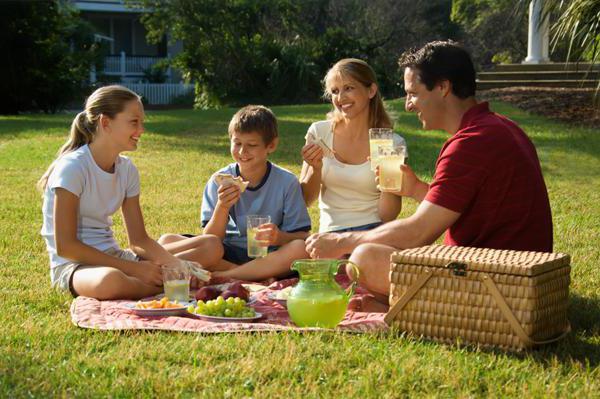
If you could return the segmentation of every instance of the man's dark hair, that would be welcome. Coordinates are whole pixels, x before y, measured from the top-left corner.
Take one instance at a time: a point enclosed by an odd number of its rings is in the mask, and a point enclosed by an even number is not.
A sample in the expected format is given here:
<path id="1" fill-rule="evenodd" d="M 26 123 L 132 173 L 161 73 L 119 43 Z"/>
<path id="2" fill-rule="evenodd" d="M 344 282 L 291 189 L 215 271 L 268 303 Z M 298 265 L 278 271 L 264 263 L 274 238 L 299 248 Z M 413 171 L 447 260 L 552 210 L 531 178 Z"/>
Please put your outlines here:
<path id="1" fill-rule="evenodd" d="M 446 79 L 452 83 L 452 93 L 458 97 L 464 99 L 475 95 L 476 85 L 476 75 L 474 66 L 469 53 L 456 42 L 449 40 L 447 41 L 435 41 L 428 43 L 420 49 L 413 48 L 404 52 L 401 56 L 398 63 L 401 68 L 409 68 L 414 69 L 420 82 L 424 84 L 428 90 L 432 90 L 436 83 Z"/>

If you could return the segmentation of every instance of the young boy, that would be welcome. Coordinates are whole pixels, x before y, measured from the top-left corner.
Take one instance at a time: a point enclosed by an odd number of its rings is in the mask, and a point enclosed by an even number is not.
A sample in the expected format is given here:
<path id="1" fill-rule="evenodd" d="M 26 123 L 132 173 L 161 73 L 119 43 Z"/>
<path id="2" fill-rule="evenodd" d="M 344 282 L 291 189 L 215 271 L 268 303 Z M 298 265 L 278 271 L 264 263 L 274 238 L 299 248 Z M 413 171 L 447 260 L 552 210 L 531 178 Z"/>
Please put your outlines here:
<path id="1" fill-rule="evenodd" d="M 278 130 L 276 118 L 270 109 L 263 106 L 249 105 L 239 110 L 233 117 L 229 125 L 230 151 L 235 162 L 221 169 L 210 178 L 204 190 L 201 214 L 201 220 L 205 234 L 213 234 L 222 238 L 225 252 L 218 271 L 212 273 L 213 277 L 224 277 L 245 280 L 262 280 L 283 275 L 289 272 L 291 263 L 295 260 L 309 257 L 305 250 L 304 240 L 309 234 L 311 223 L 305 204 L 299 182 L 294 174 L 268 161 L 268 156 L 276 150 L 278 143 Z M 266 257 L 254 259 L 248 257 L 247 250 L 246 217 L 250 215 L 270 215 L 271 223 L 260 225 L 256 238 L 271 250 Z M 226 174 L 238 177 L 249 183 L 243 194 L 238 185 L 224 185 L 219 187 L 215 179 L 218 174 Z"/>

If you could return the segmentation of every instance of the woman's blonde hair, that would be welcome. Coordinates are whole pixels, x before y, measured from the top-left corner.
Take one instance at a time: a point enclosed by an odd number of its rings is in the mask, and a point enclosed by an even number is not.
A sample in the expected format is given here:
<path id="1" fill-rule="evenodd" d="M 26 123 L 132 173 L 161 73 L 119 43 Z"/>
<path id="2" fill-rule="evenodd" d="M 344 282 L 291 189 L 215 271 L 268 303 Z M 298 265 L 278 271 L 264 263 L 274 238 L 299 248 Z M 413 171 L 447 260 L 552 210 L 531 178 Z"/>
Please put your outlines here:
<path id="1" fill-rule="evenodd" d="M 123 112 L 127 103 L 134 100 L 140 101 L 140 97 L 137 94 L 125 87 L 117 85 L 112 85 L 99 88 L 96 90 L 87 98 L 84 111 L 80 112 L 74 119 L 71 125 L 70 133 L 68 139 L 58 152 L 57 157 L 38 182 L 37 186 L 41 191 L 45 190 L 48 179 L 54 168 L 57 160 L 62 156 L 92 142 L 97 131 L 98 122 L 102 114 L 113 120 L 117 114 Z"/>
<path id="2" fill-rule="evenodd" d="M 328 89 L 328 83 L 333 77 L 338 76 L 342 78 L 352 78 L 367 88 L 371 87 L 372 84 L 377 84 L 375 73 L 371 67 L 363 60 L 352 58 L 347 58 L 339 61 L 329 70 L 323 80 L 324 92 L 324 97 L 329 100 L 331 99 L 331 94 Z M 391 128 L 394 124 L 385 109 L 382 98 L 378 89 L 375 95 L 370 99 L 369 106 L 369 128 Z M 327 118 L 333 121 L 334 126 L 341 121 L 343 117 L 335 107 L 327 114 Z"/>

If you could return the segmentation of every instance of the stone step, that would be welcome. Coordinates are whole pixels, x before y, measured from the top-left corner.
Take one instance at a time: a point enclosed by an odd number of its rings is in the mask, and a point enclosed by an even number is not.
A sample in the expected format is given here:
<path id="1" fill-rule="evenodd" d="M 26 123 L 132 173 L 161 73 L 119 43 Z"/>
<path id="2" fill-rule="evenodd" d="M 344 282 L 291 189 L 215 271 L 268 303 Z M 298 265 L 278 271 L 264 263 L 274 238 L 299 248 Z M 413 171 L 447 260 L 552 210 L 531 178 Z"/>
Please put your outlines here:
<path id="1" fill-rule="evenodd" d="M 486 71 L 493 72 L 491 71 L 498 72 L 525 71 L 590 71 L 588 70 L 600 71 L 600 63 L 590 64 L 592 63 L 546 63 L 544 64 L 498 64 Z"/>
<path id="2" fill-rule="evenodd" d="M 599 80 L 484 80 L 486 81 L 477 80 L 477 90 L 483 90 L 499 88 L 523 86 L 538 87 L 559 87 L 582 88 L 594 88 L 598 87 Z"/>
<path id="3" fill-rule="evenodd" d="M 479 72 L 476 77 L 481 81 L 508 80 L 600 80 L 600 70 L 587 72 L 577 71 L 501 71 Z"/>

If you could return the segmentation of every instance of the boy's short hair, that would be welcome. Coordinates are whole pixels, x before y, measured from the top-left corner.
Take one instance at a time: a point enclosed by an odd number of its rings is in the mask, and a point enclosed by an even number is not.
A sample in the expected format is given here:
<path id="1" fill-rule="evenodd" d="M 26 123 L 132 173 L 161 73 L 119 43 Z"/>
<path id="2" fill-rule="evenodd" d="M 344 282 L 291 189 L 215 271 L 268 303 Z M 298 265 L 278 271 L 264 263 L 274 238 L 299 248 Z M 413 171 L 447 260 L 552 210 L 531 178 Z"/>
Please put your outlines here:
<path id="1" fill-rule="evenodd" d="M 436 41 L 428 43 L 420 49 L 414 48 L 407 51 L 402 54 L 399 60 L 399 66 L 402 68 L 409 68 L 414 69 L 420 82 L 424 84 L 428 90 L 432 90 L 435 84 L 443 80 L 447 80 L 451 82 L 452 86 L 452 93 L 458 97 L 464 99 L 475 95 L 476 87 L 476 74 L 474 66 L 469 53 L 457 43 L 451 40 L 446 41 Z"/>
<path id="2" fill-rule="evenodd" d="M 274 114 L 269 108 L 259 105 L 249 105 L 242 108 L 235 113 L 230 122 L 228 129 L 229 137 L 232 137 L 233 133 L 247 133 L 256 132 L 260 134 L 266 146 L 275 140 L 274 139 L 278 137 L 278 127 L 277 120 Z"/>

